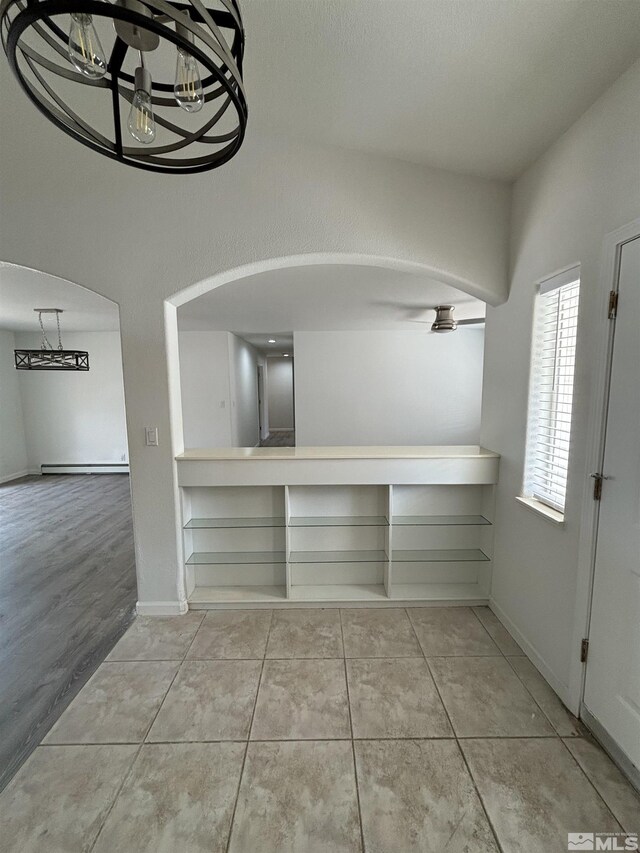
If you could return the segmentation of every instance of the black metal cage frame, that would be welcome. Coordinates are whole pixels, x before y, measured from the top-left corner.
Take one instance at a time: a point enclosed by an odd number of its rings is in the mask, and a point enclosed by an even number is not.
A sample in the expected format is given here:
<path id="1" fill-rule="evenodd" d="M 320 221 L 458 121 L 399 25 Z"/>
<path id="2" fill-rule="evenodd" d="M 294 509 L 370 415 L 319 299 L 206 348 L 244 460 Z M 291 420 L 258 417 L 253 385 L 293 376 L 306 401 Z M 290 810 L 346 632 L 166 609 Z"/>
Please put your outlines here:
<path id="1" fill-rule="evenodd" d="M 3 0 L 0 4 L 0 32 L 4 49 L 14 74 L 28 97 L 45 116 L 68 135 L 101 154 L 131 166 L 162 173 L 196 173 L 216 168 L 229 160 L 237 153 L 244 139 L 248 114 L 242 75 L 244 48 L 244 30 L 237 0 L 215 0 L 217 8 L 208 8 L 199 0 L 186 0 L 178 3 L 165 0 L 149 0 L 144 4 L 151 13 L 150 18 L 131 9 L 102 0 Z M 166 144 L 124 145 L 122 136 L 121 99 L 131 104 L 134 94 L 134 77 L 122 69 L 129 45 L 116 35 L 104 78 L 93 80 L 72 69 L 67 60 L 68 36 L 53 19 L 60 14 L 83 13 L 117 20 L 149 32 L 189 53 L 208 72 L 202 81 L 205 103 L 222 100 L 216 112 L 194 132 L 158 114 L 155 122 L 177 137 L 176 141 Z M 107 138 L 73 110 L 47 80 L 44 71 L 84 85 L 111 89 L 114 139 Z M 152 84 L 151 101 L 155 106 L 180 108 L 174 99 L 165 95 L 173 91 L 173 84 L 162 81 Z M 23 36 L 30 30 L 65 61 L 62 66 L 37 52 Z M 217 134 L 209 133 L 230 109 L 235 113 L 233 130 Z M 164 156 L 187 150 L 194 153 L 187 157 Z M 230 44 L 221 29 L 233 31 Z M 28 67 L 33 81 L 24 74 Z"/>

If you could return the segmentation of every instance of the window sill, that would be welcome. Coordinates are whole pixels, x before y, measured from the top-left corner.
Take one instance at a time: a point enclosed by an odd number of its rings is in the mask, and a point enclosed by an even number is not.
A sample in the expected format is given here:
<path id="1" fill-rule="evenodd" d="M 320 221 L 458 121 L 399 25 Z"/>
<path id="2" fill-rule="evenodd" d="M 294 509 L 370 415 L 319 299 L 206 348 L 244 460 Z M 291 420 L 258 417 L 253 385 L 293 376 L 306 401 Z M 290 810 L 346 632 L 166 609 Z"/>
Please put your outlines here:
<path id="1" fill-rule="evenodd" d="M 565 522 L 565 518 L 564 514 L 547 506 L 541 502 L 535 499 L 521 496 L 516 496 L 517 501 L 526 508 L 540 516 L 546 520 L 557 526 L 564 526 Z"/>

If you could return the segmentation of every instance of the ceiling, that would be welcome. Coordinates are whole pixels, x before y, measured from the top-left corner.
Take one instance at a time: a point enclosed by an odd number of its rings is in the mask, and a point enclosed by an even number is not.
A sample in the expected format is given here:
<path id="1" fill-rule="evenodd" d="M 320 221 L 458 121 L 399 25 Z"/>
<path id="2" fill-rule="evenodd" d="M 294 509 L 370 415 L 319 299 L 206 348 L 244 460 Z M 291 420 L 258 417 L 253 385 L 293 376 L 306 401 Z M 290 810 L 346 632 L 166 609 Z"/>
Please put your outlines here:
<path id="1" fill-rule="evenodd" d="M 115 303 L 80 286 L 48 274 L 9 264 L 0 263 L 0 328 L 6 330 L 39 332 L 38 318 L 33 308 L 61 308 L 64 312 L 60 319 L 64 342 L 64 331 L 111 331 L 119 329 L 119 309 Z M 55 317 L 44 318 L 46 331 L 55 332 Z"/>
<path id="2" fill-rule="evenodd" d="M 247 32 L 245 79 L 249 102 L 249 133 L 266 132 L 297 137 L 319 144 L 362 150 L 461 172 L 505 179 L 514 179 L 557 138 L 640 56 L 640 2 L 636 0 L 582 0 L 570 3 L 557 0 L 240 0 Z"/>
<path id="3" fill-rule="evenodd" d="M 308 331 L 349 330 L 428 330 L 434 316 L 432 308 L 440 303 L 456 305 L 456 319 L 483 317 L 486 311 L 484 303 L 450 286 L 428 278 L 424 274 L 403 272 L 368 266 L 338 265 L 317 265 L 267 271 L 217 288 L 180 307 L 178 311 L 178 327 L 183 330 L 214 330 L 235 332 L 264 352 L 278 353 L 285 352 L 293 339 L 281 330 Z M 270 337 L 276 340 L 275 346 L 267 344 Z"/>
<path id="4" fill-rule="evenodd" d="M 249 104 L 248 134 L 253 138 L 270 137 L 362 151 L 479 176 L 509 180 L 515 178 L 556 140 L 640 55 L 640 0 L 240 0 L 247 36 L 244 72 Z M 45 134 L 42 119 L 23 95 L 2 100 L 8 121 L 19 122 L 25 134 Z M 79 87 L 77 108 L 87 102 L 98 130 L 111 131 L 110 95 Z M 157 75 L 156 61 L 164 68 L 162 56 L 151 55 L 148 61 Z M 173 76 L 174 54 L 170 51 L 166 74 Z M 69 153 L 75 144 L 67 139 Z M 60 134 L 52 125 L 49 133 Z"/>

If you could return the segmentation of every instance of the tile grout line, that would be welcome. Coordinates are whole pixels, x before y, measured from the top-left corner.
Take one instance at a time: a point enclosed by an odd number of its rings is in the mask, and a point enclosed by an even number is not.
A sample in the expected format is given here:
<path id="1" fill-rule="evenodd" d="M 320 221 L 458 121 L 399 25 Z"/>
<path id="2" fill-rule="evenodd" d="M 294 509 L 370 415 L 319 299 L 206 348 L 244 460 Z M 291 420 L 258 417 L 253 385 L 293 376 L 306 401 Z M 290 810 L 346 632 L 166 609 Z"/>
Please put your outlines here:
<path id="1" fill-rule="evenodd" d="M 318 741 L 352 741 L 356 742 L 373 741 L 387 741 L 394 742 L 432 740 L 452 740 L 456 739 L 460 741 L 473 740 L 554 740 L 558 738 L 555 734 L 541 735 L 491 736 L 487 737 L 469 736 L 456 736 L 452 734 L 445 736 L 438 736 L 422 737 L 418 736 L 394 737 L 373 737 L 369 736 L 357 737 L 346 736 L 342 737 L 281 738 L 267 737 L 251 739 L 251 743 L 298 743 Z M 217 739 L 182 740 L 161 740 L 144 743 L 145 746 L 165 745 L 225 743 L 246 743 L 246 738 L 219 738 Z M 117 742 L 98 742 L 91 741 L 87 742 L 69 742 L 53 744 L 43 744 L 37 749 L 54 749 L 72 746 L 138 746 L 138 742 L 125 741 Z M 571 740 L 578 740 L 581 738 L 567 738 Z"/>
<path id="2" fill-rule="evenodd" d="M 351 735 L 350 739 L 354 772 L 354 776 L 358 814 L 361 845 L 362 853 L 366 851 L 364 835 L 358 776 L 353 729 L 353 725 L 349 685 L 347 670 L 347 663 L 346 652 L 344 644 L 344 636 L 342 618 L 342 609 L 339 608 L 339 615 L 341 638 L 343 653 L 343 661 L 349 719 L 349 723 Z"/>
<path id="3" fill-rule="evenodd" d="M 499 654 L 506 658 L 506 656 L 499 644 L 495 640 L 491 635 L 488 629 L 482 620 L 476 612 L 474 607 L 472 605 L 469 609 L 474 616 L 485 631 L 487 635 L 498 650 Z"/>
<path id="4" fill-rule="evenodd" d="M 458 736 L 450 717 L 449 712 L 445 704 L 427 658 L 425 654 L 412 621 L 406 609 L 405 613 L 410 624 L 419 646 L 422 652 L 423 658 L 448 721 L 458 750 L 477 796 L 498 849 L 501 853 L 505 852 L 499 840 L 497 832 L 491 820 L 475 780 L 472 774 L 465 755 L 460 744 Z"/>
<path id="5" fill-rule="evenodd" d="M 523 657 L 533 665 L 537 673 L 538 671 L 527 655 L 523 651 L 522 655 L 509 655 L 503 651 L 496 641 L 491 638 L 525 689 L 529 694 L 534 702 L 540 709 L 543 715 L 548 721 L 557 737 L 561 739 L 565 737 L 558 732 L 557 728 L 549 716 L 544 710 L 512 663 L 512 659 Z M 471 611 L 489 634 L 488 630 L 476 612 L 475 607 L 470 607 Z M 510 633 L 497 616 L 493 614 L 500 625 L 507 633 L 511 637 Z M 584 736 L 578 732 L 578 734 L 573 736 L 565 736 L 571 739 L 579 739 Z M 541 673 L 540 674 L 546 684 L 549 684 Z M 557 697 L 562 704 L 563 709 L 565 707 L 561 699 Z M 554 695 L 558 695 L 553 691 Z M 570 712 L 566 709 L 569 714 Z"/>
<path id="6" fill-rule="evenodd" d="M 160 704 L 148 727 L 142 740 L 142 744 L 145 744 L 151 730 L 161 710 L 172 687 L 185 664 L 187 655 L 190 649 L 193 644 L 202 624 L 205 621 L 203 616 L 180 662 L 167 690 L 164 695 Z"/>
<path id="7" fill-rule="evenodd" d="M 203 622 L 205 617 L 203 616 L 186 650 L 181 662 L 180 662 L 156 712 L 141 741 L 129 768 L 122 781 L 107 813 L 99 828 L 92 845 L 91 844 L 90 851 L 94 850 L 96 845 L 110 815 L 113 810 L 126 783 L 131 776 L 135 766 L 145 744 L 148 735 L 163 705 L 170 690 L 174 683 L 199 630 Z"/>
<path id="8" fill-rule="evenodd" d="M 131 776 L 135 765 L 141 753 L 144 743 L 144 741 L 137 745 L 137 749 L 129 767 L 123 778 L 121 783 L 118 787 L 112 802 L 106 813 L 104 818 L 100 825 L 92 843 L 88 849 L 90 853 L 94 850 L 97 843 L 107 821 L 115 806 L 126 783 Z"/>
<path id="9" fill-rule="evenodd" d="M 145 743 L 146 738 L 165 701 L 166 697 L 174 682 L 182 665 L 180 662 L 168 686 L 158 708 L 138 745 L 134 758 L 118 789 L 118 790 L 98 830 L 98 831 L 90 848 L 91 852 L 95 847 L 106 823 L 127 781 L 131 776 L 134 767 Z M 192 639 L 192 643 L 199 627 L 199 625 Z M 175 663 L 175 661 L 170 662 Z"/>
<path id="10" fill-rule="evenodd" d="M 230 820 L 227 841 L 225 849 L 226 853 L 229 853 L 231 843 L 240 791 L 244 774 L 249 747 L 251 740 L 251 734 L 257 706 L 259 692 L 260 688 L 266 660 L 266 655 L 272 627 L 274 615 L 273 608 L 270 612 L 270 619 L 263 654 L 260 673 L 257 684 L 253 708 L 248 728 L 245 744 L 245 748 L 239 775 L 236 795 Z"/>
<path id="11" fill-rule="evenodd" d="M 589 776 L 576 757 L 569 748 L 562 737 L 559 737 L 560 741 L 591 786 L 594 790 L 599 799 L 603 802 L 606 808 L 616 822 L 624 832 L 628 831 L 626 829 L 613 811 L 600 792 L 593 781 Z M 569 740 L 576 740 L 581 738 L 569 738 Z"/>
<path id="12" fill-rule="evenodd" d="M 509 666 L 516 676 L 537 707 L 539 708 L 543 716 L 549 723 L 556 738 L 562 738 L 553 722 L 549 716 L 544 710 L 531 691 L 523 679 L 512 664 L 508 656 L 504 655 L 505 658 Z"/>

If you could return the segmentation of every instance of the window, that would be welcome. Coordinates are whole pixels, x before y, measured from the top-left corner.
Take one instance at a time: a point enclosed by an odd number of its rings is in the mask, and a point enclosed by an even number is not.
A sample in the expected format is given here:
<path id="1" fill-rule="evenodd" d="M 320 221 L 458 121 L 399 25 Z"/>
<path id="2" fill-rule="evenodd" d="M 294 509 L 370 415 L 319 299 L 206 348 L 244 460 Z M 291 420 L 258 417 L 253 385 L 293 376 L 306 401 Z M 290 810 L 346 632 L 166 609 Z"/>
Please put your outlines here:
<path id="1" fill-rule="evenodd" d="M 569 456 L 580 280 L 578 266 L 570 270 L 543 282 L 536 297 L 533 339 L 523 496 L 541 503 L 560 513 L 564 513 Z"/>

